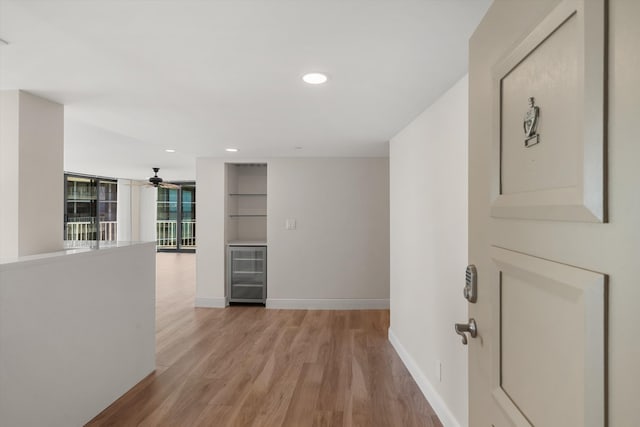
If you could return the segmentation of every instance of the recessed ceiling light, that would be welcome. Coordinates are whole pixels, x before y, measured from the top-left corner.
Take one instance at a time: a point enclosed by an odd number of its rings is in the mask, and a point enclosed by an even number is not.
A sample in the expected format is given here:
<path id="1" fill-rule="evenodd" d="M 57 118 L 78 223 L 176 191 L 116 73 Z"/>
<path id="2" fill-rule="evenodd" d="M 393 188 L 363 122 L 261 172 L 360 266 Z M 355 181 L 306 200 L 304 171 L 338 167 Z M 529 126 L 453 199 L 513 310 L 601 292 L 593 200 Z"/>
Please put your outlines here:
<path id="1" fill-rule="evenodd" d="M 306 73 L 302 78 L 306 83 L 316 85 L 325 83 L 328 80 L 327 75 L 320 73 Z"/>
<path id="2" fill-rule="evenodd" d="M 177 151 L 174 149 L 165 149 L 165 151 L 169 153 L 173 153 Z"/>
<path id="3" fill-rule="evenodd" d="M 237 152 L 240 151 L 236 148 L 226 148 L 225 150 L 228 152 Z"/>

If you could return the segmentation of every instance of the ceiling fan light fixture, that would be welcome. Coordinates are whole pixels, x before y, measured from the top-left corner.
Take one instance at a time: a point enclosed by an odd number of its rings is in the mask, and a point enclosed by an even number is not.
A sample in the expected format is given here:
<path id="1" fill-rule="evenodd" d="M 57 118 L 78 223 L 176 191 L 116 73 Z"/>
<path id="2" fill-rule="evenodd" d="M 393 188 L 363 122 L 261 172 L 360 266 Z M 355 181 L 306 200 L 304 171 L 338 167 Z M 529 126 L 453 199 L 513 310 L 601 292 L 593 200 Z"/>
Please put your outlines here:
<path id="1" fill-rule="evenodd" d="M 312 73 L 308 73 L 302 76 L 303 81 L 309 84 L 313 85 L 317 85 L 326 83 L 328 79 L 327 75 L 322 73 L 314 72 Z"/>
<path id="2" fill-rule="evenodd" d="M 163 182 L 163 179 L 157 175 L 159 171 L 159 168 L 157 167 L 153 167 L 155 168 L 152 168 L 154 172 L 154 176 L 149 178 L 149 182 L 155 187 L 156 187 Z"/>

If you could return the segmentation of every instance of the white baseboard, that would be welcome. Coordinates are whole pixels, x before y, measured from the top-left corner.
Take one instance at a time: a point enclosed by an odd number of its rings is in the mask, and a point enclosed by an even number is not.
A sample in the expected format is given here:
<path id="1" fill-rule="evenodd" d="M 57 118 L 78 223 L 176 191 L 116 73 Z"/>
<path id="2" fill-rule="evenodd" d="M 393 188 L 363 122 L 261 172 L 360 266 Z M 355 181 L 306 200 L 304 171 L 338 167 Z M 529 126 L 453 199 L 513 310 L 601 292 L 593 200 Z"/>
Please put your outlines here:
<path id="1" fill-rule="evenodd" d="M 389 327 L 388 336 L 390 342 L 394 348 L 425 397 L 434 410 L 445 427 L 461 427 L 461 425 L 452 413 L 441 396 L 427 378 L 416 362 L 400 342 L 397 337 Z"/>
<path id="2" fill-rule="evenodd" d="M 224 297 L 220 298 L 207 298 L 197 297 L 195 300 L 195 307 L 208 308 L 222 308 L 226 307 L 226 301 Z"/>
<path id="3" fill-rule="evenodd" d="M 270 309 L 295 309 L 318 310 L 356 310 L 379 309 L 389 309 L 389 299 L 279 299 L 267 298 L 266 307 Z"/>

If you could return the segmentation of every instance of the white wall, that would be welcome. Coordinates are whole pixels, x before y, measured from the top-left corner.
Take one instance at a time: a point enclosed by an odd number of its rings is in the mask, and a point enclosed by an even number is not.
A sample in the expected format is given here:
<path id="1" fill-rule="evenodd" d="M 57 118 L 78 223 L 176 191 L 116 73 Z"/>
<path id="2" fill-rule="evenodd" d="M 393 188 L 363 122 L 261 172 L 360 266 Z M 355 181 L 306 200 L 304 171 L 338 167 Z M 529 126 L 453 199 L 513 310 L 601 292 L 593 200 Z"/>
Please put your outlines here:
<path id="1" fill-rule="evenodd" d="M 148 243 L 100 250 L 80 250 L 28 257 L 16 262 L 0 263 L 0 426 L 82 426 L 155 369 L 155 245 Z"/>
<path id="2" fill-rule="evenodd" d="M 390 339 L 445 426 L 467 426 L 467 352 L 452 328 L 454 323 L 467 321 L 467 305 L 462 296 L 467 256 L 467 175 L 468 109 L 468 78 L 464 77 L 437 101 L 391 140 L 390 146 L 391 230 L 391 298 L 391 314 Z M 441 381 L 436 372 L 441 361 Z"/>
<path id="3" fill-rule="evenodd" d="M 117 241 L 156 241 L 157 196 L 157 189 L 146 185 L 145 181 L 136 181 L 124 179 L 118 179 L 118 195 L 117 218 L 118 223 L 117 236 Z"/>
<path id="4" fill-rule="evenodd" d="M 195 305 L 203 307 L 225 307 L 224 283 L 225 279 L 225 210 L 224 206 L 226 197 L 225 168 L 224 159 L 198 158 L 196 162 L 197 208 L 197 217 L 196 282 L 196 298 Z"/>
<path id="5" fill-rule="evenodd" d="M 268 277 L 267 306 L 275 308 L 379 308 L 388 306 L 389 276 L 388 158 L 279 158 L 254 160 L 268 165 L 268 187 L 267 210 Z M 235 162 L 230 159 L 202 158 L 197 161 L 198 208 L 197 291 L 196 306 L 219 306 L 224 304 L 224 261 L 225 239 L 224 234 L 225 162 Z M 297 220 L 297 230 L 285 230 L 286 218 Z"/>
<path id="6" fill-rule="evenodd" d="M 138 222 L 139 228 L 139 240 L 146 242 L 151 241 L 155 242 L 157 237 L 156 227 L 157 213 L 157 188 L 149 186 L 139 186 L 139 218 Z"/>
<path id="7" fill-rule="evenodd" d="M 268 165 L 268 215 L 267 232 L 269 244 L 268 253 L 268 307 L 351 308 L 379 308 L 388 306 L 389 290 L 389 193 L 388 158 L 348 158 L 308 159 L 274 159 Z M 285 219 L 296 219 L 296 230 L 285 230 Z"/>
<path id="8" fill-rule="evenodd" d="M 60 104 L 36 96 L 23 91 L 2 91 L 0 106 L 0 155 L 1 159 L 0 209 L 2 241 L 0 245 L 0 257 L 6 258 L 60 250 L 63 244 L 63 151 L 64 107 Z"/>
<path id="9" fill-rule="evenodd" d="M 19 188 L 17 184 L 19 173 L 19 137 L 18 126 L 19 120 L 18 101 L 19 91 L 0 91 L 0 197 L 2 201 L 0 205 L 0 250 L 0 258 L 18 257 L 18 244 L 19 234 L 18 230 L 19 212 Z"/>

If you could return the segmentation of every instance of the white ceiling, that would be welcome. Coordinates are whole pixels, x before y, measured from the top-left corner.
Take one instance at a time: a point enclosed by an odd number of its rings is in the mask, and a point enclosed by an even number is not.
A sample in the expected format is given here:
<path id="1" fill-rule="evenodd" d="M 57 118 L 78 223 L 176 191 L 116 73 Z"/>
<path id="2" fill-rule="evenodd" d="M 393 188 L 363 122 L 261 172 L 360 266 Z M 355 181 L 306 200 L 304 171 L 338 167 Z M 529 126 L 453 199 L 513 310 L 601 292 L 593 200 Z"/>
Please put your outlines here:
<path id="1" fill-rule="evenodd" d="M 387 156 L 389 139 L 467 72 L 467 41 L 488 7 L 491 0 L 152 0 L 0 1 L 0 37 L 10 43 L 0 47 L 0 89 L 22 89 L 65 104 L 65 170 L 97 175 L 143 179 L 150 176 L 152 166 L 159 166 L 164 179 L 195 179 L 195 157 Z M 329 74 L 329 83 L 313 87 L 302 82 L 301 75 L 314 70 Z M 232 155 L 223 149 L 236 146 L 241 152 Z M 165 153 L 165 148 L 176 148 L 176 154 Z"/>

